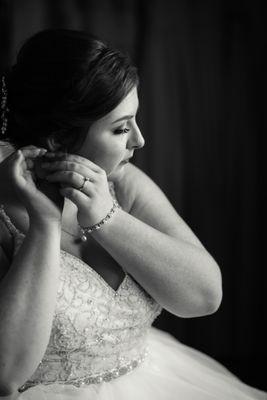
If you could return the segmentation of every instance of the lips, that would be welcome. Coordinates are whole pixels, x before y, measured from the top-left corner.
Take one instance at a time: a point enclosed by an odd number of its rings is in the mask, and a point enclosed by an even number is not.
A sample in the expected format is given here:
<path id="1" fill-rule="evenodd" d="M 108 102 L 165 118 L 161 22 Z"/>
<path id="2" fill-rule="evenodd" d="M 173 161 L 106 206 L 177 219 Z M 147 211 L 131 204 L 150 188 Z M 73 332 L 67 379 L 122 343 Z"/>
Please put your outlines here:
<path id="1" fill-rule="evenodd" d="M 133 156 L 133 153 L 131 156 L 121 161 L 122 164 L 127 163 L 128 163 Z"/>
<path id="2" fill-rule="evenodd" d="M 124 160 L 125 161 L 129 161 L 133 156 L 132 154 L 131 156 Z"/>

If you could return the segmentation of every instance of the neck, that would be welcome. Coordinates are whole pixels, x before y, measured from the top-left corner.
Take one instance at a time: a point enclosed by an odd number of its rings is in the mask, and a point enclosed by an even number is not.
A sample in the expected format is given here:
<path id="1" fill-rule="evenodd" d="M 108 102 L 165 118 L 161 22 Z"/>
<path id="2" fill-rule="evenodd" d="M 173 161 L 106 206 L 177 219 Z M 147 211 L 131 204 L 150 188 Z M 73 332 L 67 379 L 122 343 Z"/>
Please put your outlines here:
<path id="1" fill-rule="evenodd" d="M 70 227 L 73 229 L 73 227 L 77 225 L 78 227 L 77 218 L 77 206 L 72 202 L 68 199 L 65 198 L 64 201 L 64 206 L 62 216 L 62 225 L 64 229 L 64 226 L 67 230 L 69 226 Z"/>

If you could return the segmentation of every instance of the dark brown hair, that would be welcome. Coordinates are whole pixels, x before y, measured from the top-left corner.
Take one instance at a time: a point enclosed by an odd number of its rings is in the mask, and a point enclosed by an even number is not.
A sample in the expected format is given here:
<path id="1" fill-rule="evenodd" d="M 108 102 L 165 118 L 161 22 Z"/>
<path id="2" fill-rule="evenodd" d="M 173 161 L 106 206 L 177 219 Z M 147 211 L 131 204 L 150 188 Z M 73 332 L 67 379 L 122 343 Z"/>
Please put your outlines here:
<path id="1" fill-rule="evenodd" d="M 18 54 L 16 63 L 6 75 L 8 94 L 7 105 L 9 109 L 6 135 L 2 139 L 11 142 L 16 148 L 30 144 L 39 146 L 42 139 L 51 135 L 55 135 L 64 142 L 67 147 L 76 143 L 83 139 L 91 124 L 105 115 L 115 108 L 138 82 L 137 68 L 132 65 L 129 56 L 111 48 L 93 35 L 78 31 L 61 29 L 40 31 L 25 42 Z"/>

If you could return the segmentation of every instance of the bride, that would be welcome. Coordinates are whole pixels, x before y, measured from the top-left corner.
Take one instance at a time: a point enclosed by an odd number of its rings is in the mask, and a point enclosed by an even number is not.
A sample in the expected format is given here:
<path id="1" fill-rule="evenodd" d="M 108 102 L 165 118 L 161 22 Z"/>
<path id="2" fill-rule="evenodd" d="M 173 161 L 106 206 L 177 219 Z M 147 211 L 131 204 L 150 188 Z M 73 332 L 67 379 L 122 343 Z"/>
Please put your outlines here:
<path id="1" fill-rule="evenodd" d="M 14 146 L 14 152 L 0 164 L 2 190 L 0 197 L 0 397 L 11 400 L 71 400 L 137 400 L 266 399 L 266 394 L 245 384 L 212 358 L 179 342 L 170 335 L 150 326 L 163 308 L 180 317 L 196 317 L 214 313 L 219 307 L 222 297 L 221 273 L 216 262 L 177 213 L 159 187 L 143 172 L 130 162 L 135 151 L 143 147 L 145 142 L 136 122 L 138 106 L 138 75 L 127 56 L 111 48 L 92 35 L 70 30 L 48 30 L 36 34 L 25 43 L 18 55 L 16 63 L 2 79 L 1 115 L 1 139 Z"/>

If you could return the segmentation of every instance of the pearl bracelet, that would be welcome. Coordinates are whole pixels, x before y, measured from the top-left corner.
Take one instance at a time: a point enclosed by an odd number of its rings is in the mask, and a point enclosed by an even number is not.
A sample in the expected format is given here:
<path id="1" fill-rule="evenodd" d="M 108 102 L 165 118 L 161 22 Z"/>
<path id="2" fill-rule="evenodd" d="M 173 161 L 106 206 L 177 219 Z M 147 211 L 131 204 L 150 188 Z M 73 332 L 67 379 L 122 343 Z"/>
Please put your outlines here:
<path id="1" fill-rule="evenodd" d="M 96 230 L 97 230 L 109 220 L 115 212 L 117 208 L 121 208 L 117 201 L 115 200 L 113 200 L 113 205 L 111 209 L 107 215 L 99 222 L 90 227 L 83 227 L 79 225 L 81 231 L 81 235 L 80 239 L 84 242 L 88 241 L 87 240 L 87 238 L 86 234 L 90 233 Z"/>

